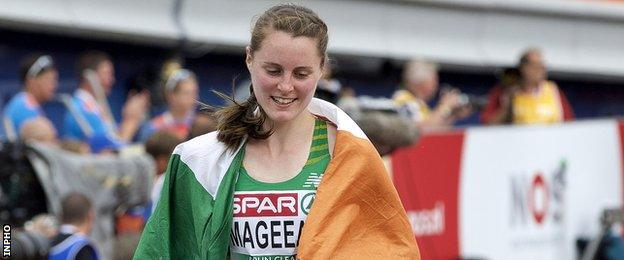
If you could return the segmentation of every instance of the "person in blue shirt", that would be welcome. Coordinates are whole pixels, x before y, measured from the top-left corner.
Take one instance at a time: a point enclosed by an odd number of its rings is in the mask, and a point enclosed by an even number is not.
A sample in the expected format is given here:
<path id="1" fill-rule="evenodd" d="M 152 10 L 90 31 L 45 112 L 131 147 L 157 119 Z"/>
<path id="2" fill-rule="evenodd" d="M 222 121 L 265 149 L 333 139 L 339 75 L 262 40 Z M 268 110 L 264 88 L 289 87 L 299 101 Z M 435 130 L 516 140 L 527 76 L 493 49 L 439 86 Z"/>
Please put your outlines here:
<path id="1" fill-rule="evenodd" d="M 123 107 L 121 124 L 117 125 L 108 105 L 106 98 L 110 93 L 114 85 L 115 79 L 112 59 L 106 53 L 98 51 L 90 51 L 81 56 L 78 61 L 77 67 L 80 74 L 80 82 L 78 88 L 74 93 L 64 119 L 64 137 L 89 142 L 90 138 L 105 136 L 115 143 L 124 143 L 132 141 L 144 117 L 149 105 L 149 95 L 146 91 L 130 96 Z"/>
<path id="2" fill-rule="evenodd" d="M 4 112 L 3 123 L 7 137 L 11 140 L 16 140 L 23 124 L 27 121 L 45 115 L 41 107 L 42 104 L 53 99 L 58 85 L 58 72 L 55 66 L 52 58 L 48 55 L 30 55 L 24 59 L 21 63 L 19 71 L 19 75 L 23 85 L 22 91 L 12 97 L 3 110 Z"/>
<path id="3" fill-rule="evenodd" d="M 62 224 L 59 229 L 59 234 L 54 237 L 51 241 L 51 247 L 48 260 L 95 260 L 99 259 L 98 251 L 95 245 L 89 237 L 89 233 L 91 232 L 95 215 L 92 205 L 88 198 L 84 195 L 80 193 L 70 193 L 64 197 L 61 203 L 61 214 L 60 219 Z"/>

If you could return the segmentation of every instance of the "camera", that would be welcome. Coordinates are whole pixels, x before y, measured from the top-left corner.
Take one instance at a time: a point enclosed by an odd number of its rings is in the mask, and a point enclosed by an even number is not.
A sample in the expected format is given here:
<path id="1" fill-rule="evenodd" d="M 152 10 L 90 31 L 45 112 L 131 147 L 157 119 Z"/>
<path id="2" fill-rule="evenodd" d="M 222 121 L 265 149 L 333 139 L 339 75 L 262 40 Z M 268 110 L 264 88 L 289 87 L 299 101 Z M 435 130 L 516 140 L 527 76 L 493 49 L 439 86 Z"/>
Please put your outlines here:
<path id="1" fill-rule="evenodd" d="M 446 84 L 442 84 L 441 91 L 440 93 L 444 93 L 452 91 L 457 91 L 459 94 L 459 103 L 458 108 L 469 106 L 474 110 L 481 110 L 487 105 L 488 101 L 486 97 L 478 96 L 470 94 L 463 93 L 457 88 L 449 84 L 445 83 Z"/>

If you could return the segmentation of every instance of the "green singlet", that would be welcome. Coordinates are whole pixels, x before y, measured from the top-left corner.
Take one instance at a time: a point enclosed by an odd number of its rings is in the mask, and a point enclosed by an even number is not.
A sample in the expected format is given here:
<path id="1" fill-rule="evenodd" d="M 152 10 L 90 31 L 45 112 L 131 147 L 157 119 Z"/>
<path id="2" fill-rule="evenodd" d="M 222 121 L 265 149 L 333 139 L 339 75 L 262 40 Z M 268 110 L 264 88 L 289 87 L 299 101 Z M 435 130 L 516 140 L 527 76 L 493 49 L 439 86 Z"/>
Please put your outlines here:
<path id="1" fill-rule="evenodd" d="M 242 166 L 236 183 L 233 208 L 234 212 L 234 217 L 232 225 L 230 249 L 231 259 L 268 260 L 285 260 L 296 259 L 297 249 L 300 234 L 315 197 L 317 187 L 330 160 L 330 156 L 327 138 L 327 123 L 317 118 L 315 122 L 315 127 L 309 156 L 305 165 L 299 173 L 289 180 L 277 183 L 266 183 L 253 179 Z"/>

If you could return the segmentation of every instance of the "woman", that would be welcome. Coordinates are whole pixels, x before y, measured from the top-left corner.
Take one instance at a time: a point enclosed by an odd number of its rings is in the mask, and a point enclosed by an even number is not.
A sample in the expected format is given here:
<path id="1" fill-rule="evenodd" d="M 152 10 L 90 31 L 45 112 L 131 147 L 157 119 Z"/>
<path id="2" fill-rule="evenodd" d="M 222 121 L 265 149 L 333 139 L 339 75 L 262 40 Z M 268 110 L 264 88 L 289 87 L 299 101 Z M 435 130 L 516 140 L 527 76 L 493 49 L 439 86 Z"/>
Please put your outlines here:
<path id="1" fill-rule="evenodd" d="M 178 69 L 169 76 L 164 86 L 165 92 L 165 96 L 169 109 L 165 112 L 149 121 L 143 128 L 138 139 L 144 141 L 157 131 L 162 130 L 172 133 L 181 139 L 185 139 L 189 133 L 190 127 L 195 115 L 195 101 L 197 100 L 199 88 L 195 75 L 191 72 L 185 69 Z"/>
<path id="2" fill-rule="evenodd" d="M 251 43 L 247 48 L 246 63 L 252 79 L 251 96 L 246 102 L 235 104 L 217 111 L 218 131 L 194 139 L 178 146 L 171 159 L 162 194 L 154 214 L 149 220 L 134 258 L 225 259 L 249 259 L 260 256 L 264 259 L 388 258 L 419 259 L 419 253 L 406 215 L 378 154 L 363 133 L 346 114 L 327 102 L 312 98 L 326 60 L 327 26 L 309 9 L 293 5 L 278 5 L 268 10 L 258 18 L 252 32 Z"/>
<path id="3" fill-rule="evenodd" d="M 19 72 L 23 87 L 22 91 L 11 98 L 11 99 L 4 108 L 4 117 L 3 122 L 7 137 L 11 140 L 17 139 L 25 122 L 40 117 L 45 117 L 45 114 L 41 106 L 45 103 L 50 101 L 54 98 L 56 90 L 58 86 L 58 73 L 53 60 L 49 55 L 35 55 L 27 56 L 21 63 Z"/>

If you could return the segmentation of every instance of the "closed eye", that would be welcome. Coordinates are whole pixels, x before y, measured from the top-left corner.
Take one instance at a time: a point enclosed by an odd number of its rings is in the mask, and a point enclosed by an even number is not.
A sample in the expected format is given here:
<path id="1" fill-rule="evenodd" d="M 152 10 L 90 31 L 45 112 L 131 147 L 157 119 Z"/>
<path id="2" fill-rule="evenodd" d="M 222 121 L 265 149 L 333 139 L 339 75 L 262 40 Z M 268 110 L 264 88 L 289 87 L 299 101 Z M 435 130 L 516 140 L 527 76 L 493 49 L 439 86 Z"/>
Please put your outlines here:
<path id="1" fill-rule="evenodd" d="M 308 77 L 310 75 L 307 73 L 295 73 L 295 77 L 299 79 L 304 79 Z"/>
<path id="2" fill-rule="evenodd" d="M 268 69 L 266 70 L 267 74 L 268 74 L 272 76 L 279 76 L 281 74 L 281 70 L 272 69 Z"/>

